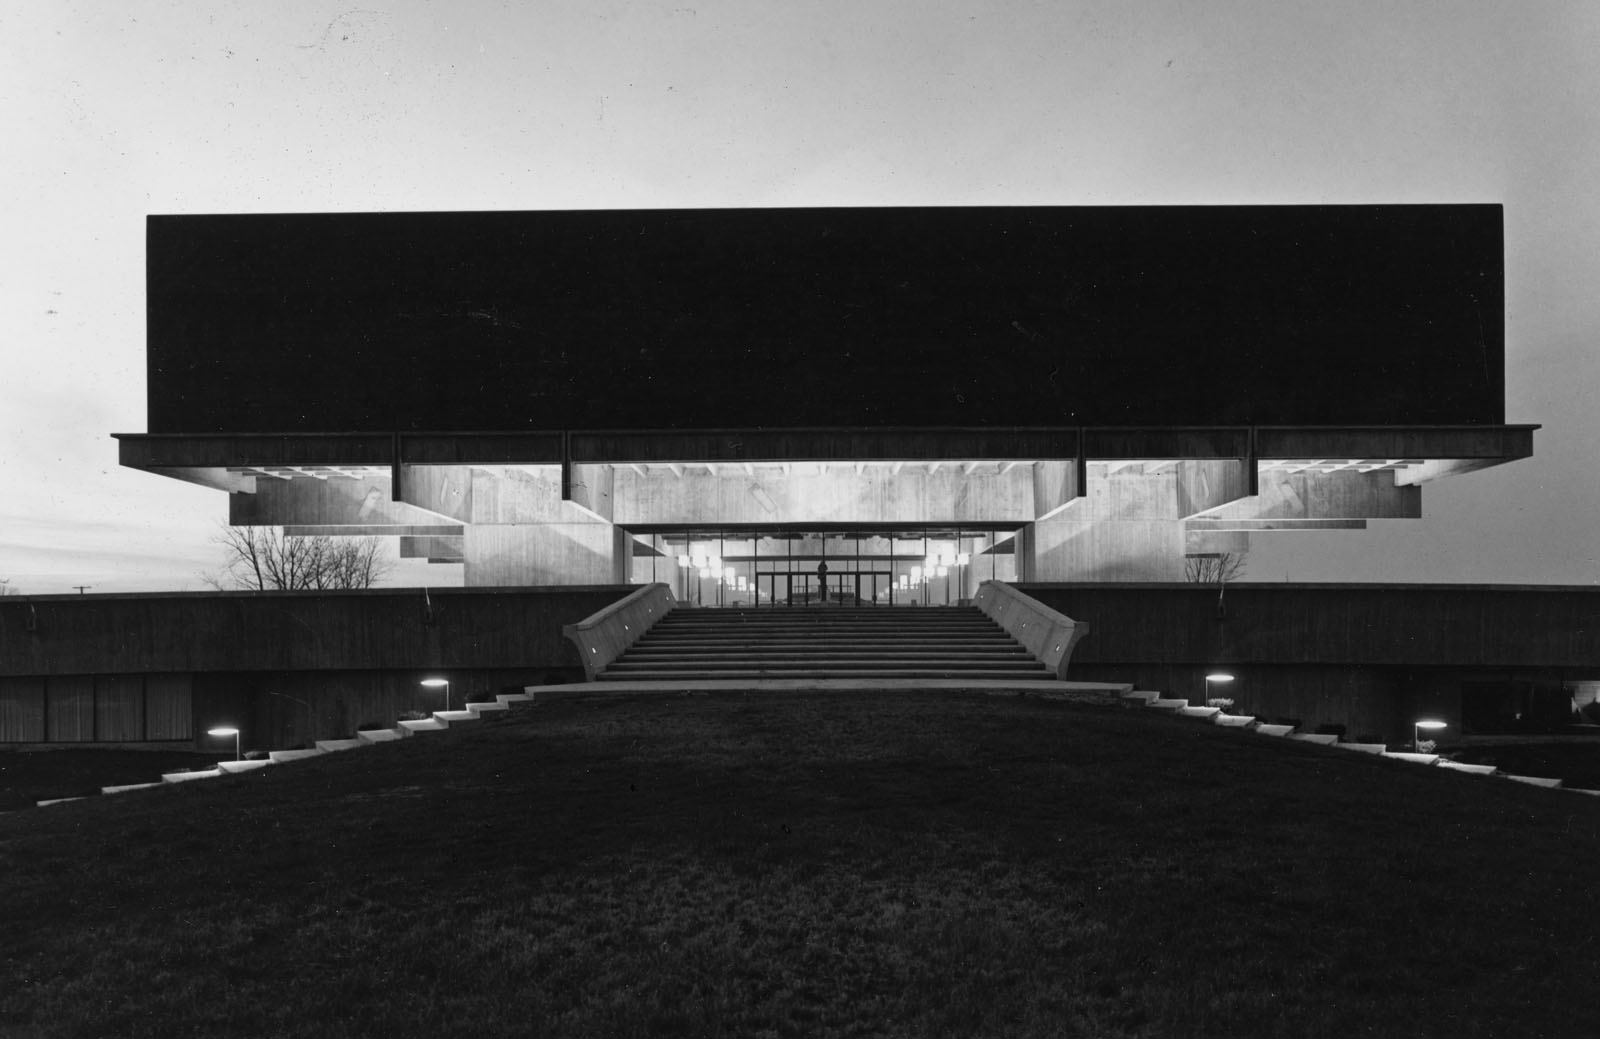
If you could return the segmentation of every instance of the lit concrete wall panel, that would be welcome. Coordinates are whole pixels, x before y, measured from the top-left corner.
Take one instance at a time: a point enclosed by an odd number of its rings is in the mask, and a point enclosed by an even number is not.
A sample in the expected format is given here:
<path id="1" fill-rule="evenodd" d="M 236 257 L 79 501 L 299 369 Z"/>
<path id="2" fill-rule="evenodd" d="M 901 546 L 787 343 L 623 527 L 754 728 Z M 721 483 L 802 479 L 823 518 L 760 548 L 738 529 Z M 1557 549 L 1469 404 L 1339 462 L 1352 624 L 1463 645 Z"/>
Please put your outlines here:
<path id="1" fill-rule="evenodd" d="M 721 468 L 714 474 L 703 467 L 684 466 L 680 475 L 652 471 L 643 476 L 628 468 L 616 469 L 613 518 L 620 524 L 649 523 L 708 524 L 838 522 L 951 522 L 1026 521 L 1034 516 L 1033 482 L 1026 466 L 1004 473 L 964 473 L 958 464 L 907 463 L 898 474 L 886 466 L 865 466 L 859 472 L 852 466 L 794 462 L 788 474 L 763 467 L 753 471 Z"/>
<path id="2" fill-rule="evenodd" d="M 1184 533 L 1178 518 L 1177 480 L 1171 472 L 1149 475 L 1138 469 L 1115 471 L 1115 464 L 1094 463 L 1089 466 L 1088 495 L 1065 509 L 1036 523 L 1032 530 L 1033 566 L 1029 580 L 1160 581 L 1182 580 L 1185 549 Z"/>
<path id="3" fill-rule="evenodd" d="M 1092 519 L 1069 510 L 1038 522 L 1033 530 L 1034 562 L 1032 581 L 1183 581 L 1185 542 L 1181 526 L 1172 520 Z"/>
<path id="4" fill-rule="evenodd" d="M 402 500 L 411 505 L 463 522 L 471 522 L 472 507 L 473 472 L 469 466 L 430 466 L 404 466 L 402 470 Z"/>
<path id="5" fill-rule="evenodd" d="M 1244 461 L 1231 459 L 1179 460 L 1174 470 L 1178 516 L 1187 517 L 1246 497 L 1248 489 Z"/>
<path id="6" fill-rule="evenodd" d="M 1260 494 L 1254 498 L 1244 498 L 1206 513 L 1205 518 L 1262 519 L 1407 519 L 1421 517 L 1421 488 L 1414 486 L 1400 486 L 1395 483 L 1393 474 L 1384 472 L 1365 474 L 1353 471 L 1322 473 L 1268 472 L 1260 476 Z"/>
<path id="7" fill-rule="evenodd" d="M 1030 464 L 1035 518 L 1050 513 L 1074 500 L 1076 492 L 1076 460 L 1040 460 Z"/>
<path id="8" fill-rule="evenodd" d="M 366 527 L 407 525 L 426 526 L 440 524 L 440 514 L 390 499 L 390 480 L 388 476 L 368 475 L 360 479 L 333 476 L 323 479 L 300 477 L 286 480 L 258 478 L 255 494 L 229 494 L 229 524 L 242 526 L 339 526 Z"/>
<path id="9" fill-rule="evenodd" d="M 561 478 L 559 465 L 538 467 L 508 468 L 492 472 L 477 469 L 473 473 L 471 522 L 475 524 L 523 524 L 572 520 L 577 518 L 561 498 Z"/>
<path id="10" fill-rule="evenodd" d="M 480 525 L 467 527 L 464 536 L 465 584 L 469 586 L 542 586 L 611 584 L 621 580 L 615 574 L 616 545 L 612 525 L 600 522 Z"/>

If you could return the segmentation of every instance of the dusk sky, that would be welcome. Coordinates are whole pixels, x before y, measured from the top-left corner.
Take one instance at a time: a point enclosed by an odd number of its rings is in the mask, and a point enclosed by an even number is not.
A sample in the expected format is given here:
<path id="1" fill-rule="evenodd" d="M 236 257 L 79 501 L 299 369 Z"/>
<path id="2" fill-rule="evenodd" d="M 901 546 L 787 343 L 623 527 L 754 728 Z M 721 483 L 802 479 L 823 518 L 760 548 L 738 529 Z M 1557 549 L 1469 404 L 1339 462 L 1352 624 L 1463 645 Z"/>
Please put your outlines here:
<path id="1" fill-rule="evenodd" d="M 1541 424 L 1532 459 L 1424 486 L 1422 521 L 1374 521 L 1366 532 L 1255 538 L 1247 579 L 1600 583 L 1600 481 L 1590 463 L 1600 431 L 1600 61 L 1600 3 L 1214 2 L 888 2 L 490 3 L 205 3 L 20 0 L 0 7 L 0 467 L 0 576 L 29 594 L 194 589 L 221 558 L 209 540 L 227 514 L 224 494 L 118 467 L 114 432 L 145 432 L 144 231 L 146 214 L 869 205 L 1067 205 L 1496 202 L 1506 207 L 1506 421 Z M 406 566 L 390 583 L 460 583 L 460 567 Z"/>

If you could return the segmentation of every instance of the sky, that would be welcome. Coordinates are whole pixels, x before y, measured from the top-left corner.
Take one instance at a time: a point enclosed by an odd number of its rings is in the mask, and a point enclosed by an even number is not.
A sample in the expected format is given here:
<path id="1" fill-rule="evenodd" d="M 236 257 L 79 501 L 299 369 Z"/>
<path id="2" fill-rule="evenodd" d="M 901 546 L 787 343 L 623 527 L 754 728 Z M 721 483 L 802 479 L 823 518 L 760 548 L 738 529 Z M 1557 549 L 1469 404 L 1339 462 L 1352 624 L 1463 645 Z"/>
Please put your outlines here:
<path id="1" fill-rule="evenodd" d="M 1534 458 L 1425 486 L 1422 521 L 1374 521 L 1366 532 L 1255 538 L 1246 579 L 1600 583 L 1600 482 L 1589 462 L 1600 436 L 1600 63 L 1600 3 L 1509 2 L 1126 2 L 688 0 L 687 4 L 580 2 L 253 2 L 20 0 L 0 6 L 0 580 L 33 594 L 194 589 L 222 560 L 211 540 L 227 511 L 223 494 L 117 466 L 113 432 L 145 432 L 143 237 L 146 214 L 872 205 L 1074 205 L 1499 202 L 1506 208 L 1506 421 L 1539 424 Z M 459 583 L 460 568 L 404 564 L 390 584 Z"/>

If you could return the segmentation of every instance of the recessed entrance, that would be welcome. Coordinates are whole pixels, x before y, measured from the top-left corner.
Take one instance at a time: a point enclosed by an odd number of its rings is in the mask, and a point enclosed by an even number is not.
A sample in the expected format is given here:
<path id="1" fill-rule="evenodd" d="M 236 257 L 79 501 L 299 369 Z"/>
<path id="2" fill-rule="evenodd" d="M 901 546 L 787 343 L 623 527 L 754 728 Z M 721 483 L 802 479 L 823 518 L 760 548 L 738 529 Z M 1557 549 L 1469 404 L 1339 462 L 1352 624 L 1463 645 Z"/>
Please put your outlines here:
<path id="1" fill-rule="evenodd" d="M 631 583 L 666 582 L 681 602 L 693 606 L 826 607 L 889 605 L 955 606 L 969 600 L 981 580 L 1016 580 L 1016 527 L 834 525 L 797 527 L 630 527 L 626 532 L 631 558 L 628 564 Z"/>

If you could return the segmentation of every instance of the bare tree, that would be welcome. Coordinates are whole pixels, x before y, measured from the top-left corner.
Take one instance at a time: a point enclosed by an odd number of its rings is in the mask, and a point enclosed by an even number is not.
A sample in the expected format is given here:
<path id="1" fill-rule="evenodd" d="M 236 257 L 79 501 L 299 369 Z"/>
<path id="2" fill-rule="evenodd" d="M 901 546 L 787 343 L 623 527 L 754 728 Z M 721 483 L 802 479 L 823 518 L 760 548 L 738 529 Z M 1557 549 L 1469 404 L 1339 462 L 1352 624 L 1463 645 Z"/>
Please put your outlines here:
<path id="1" fill-rule="evenodd" d="M 202 579 L 216 589 L 275 590 L 321 590 L 371 588 L 393 569 L 393 562 L 382 554 L 379 538 L 367 537 L 286 536 L 278 527 L 226 526 L 212 540 L 224 550 L 224 563 L 221 572 L 202 574 Z"/>
<path id="2" fill-rule="evenodd" d="M 1211 584 L 1224 585 L 1243 576 L 1246 568 L 1246 556 L 1242 553 L 1224 553 L 1190 556 L 1185 559 L 1185 580 L 1189 583 Z"/>

